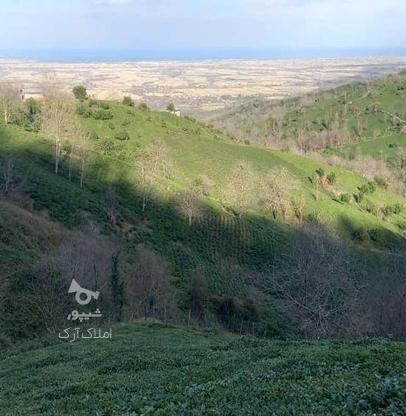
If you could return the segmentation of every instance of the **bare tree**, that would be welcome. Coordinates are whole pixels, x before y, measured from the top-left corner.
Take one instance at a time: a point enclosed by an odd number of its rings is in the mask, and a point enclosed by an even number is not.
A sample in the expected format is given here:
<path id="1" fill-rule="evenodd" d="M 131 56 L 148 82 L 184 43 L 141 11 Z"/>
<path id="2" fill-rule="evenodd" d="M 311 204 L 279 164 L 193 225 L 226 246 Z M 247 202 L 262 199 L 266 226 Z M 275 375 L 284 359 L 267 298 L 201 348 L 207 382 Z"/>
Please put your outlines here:
<path id="1" fill-rule="evenodd" d="M 112 254 L 116 251 L 117 242 L 102 236 L 94 229 L 88 228 L 76 233 L 64 234 L 65 241 L 57 248 L 44 255 L 35 267 L 29 284 L 31 296 L 30 302 L 37 313 L 42 317 L 42 321 L 49 331 L 55 330 L 66 319 L 71 299 L 68 295 L 68 288 L 73 278 L 82 286 L 92 290 L 101 290 L 101 300 L 108 306 L 109 302 L 108 290 L 102 290 L 108 286 L 108 277 L 111 271 L 111 264 Z"/>
<path id="2" fill-rule="evenodd" d="M 21 97 L 20 90 L 8 83 L 0 83 L 0 104 L 2 111 L 4 119 L 4 123 L 7 125 L 10 121 L 11 117 L 18 107 L 21 102 Z"/>
<path id="3" fill-rule="evenodd" d="M 173 288 L 170 281 L 171 277 L 168 264 L 159 254 L 149 248 L 140 247 L 137 251 L 133 265 L 128 265 L 125 274 L 127 277 L 125 283 L 126 302 L 129 311 L 130 319 L 144 316 L 145 320 L 149 317 L 156 317 L 166 320 L 176 315 L 177 310 Z"/>
<path id="4" fill-rule="evenodd" d="M 240 215 L 245 210 L 254 203 L 255 197 L 256 177 L 251 164 L 245 161 L 240 161 L 234 166 L 228 179 L 228 182 L 226 186 L 226 194 L 229 201 L 238 211 Z"/>
<path id="5" fill-rule="evenodd" d="M 44 98 L 42 105 L 41 117 L 42 119 L 42 130 L 44 134 L 54 140 L 55 173 L 58 174 L 63 140 L 67 139 L 69 136 L 69 128 L 71 125 L 74 112 L 74 106 L 72 97 L 56 90 L 49 90 Z"/>
<path id="6" fill-rule="evenodd" d="M 73 155 L 78 162 L 80 174 L 80 187 L 83 187 L 84 180 L 85 176 L 86 166 L 89 156 L 89 152 L 86 145 L 87 145 L 88 134 L 82 126 L 80 122 L 76 117 L 72 117 L 71 123 L 68 127 L 67 134 L 67 139 L 69 140 L 71 152 L 69 160 L 70 160 L 69 165 L 71 164 L 71 156 Z"/>
<path id="7" fill-rule="evenodd" d="M 263 190 L 263 196 L 260 197 L 260 206 L 268 212 L 272 214 L 275 220 L 279 217 L 283 220 L 286 220 L 288 214 L 291 209 L 291 204 L 290 195 L 296 184 L 286 168 L 279 168 L 268 174 L 262 182 L 261 190 Z"/>
<path id="8" fill-rule="evenodd" d="M 327 233 L 322 227 L 308 225 L 300 228 L 286 255 L 280 256 L 274 263 L 269 273 L 264 275 L 259 287 L 279 300 L 280 311 L 299 329 L 307 335 L 318 337 L 351 332 L 353 328 L 354 313 L 358 306 L 360 288 L 349 278 L 348 247 L 337 238 Z"/>
<path id="9" fill-rule="evenodd" d="M 155 185 L 160 178 L 164 178 L 168 176 L 172 168 L 172 162 L 167 147 L 164 142 L 157 140 L 152 143 L 150 147 L 146 151 L 136 158 L 135 163 L 137 174 L 140 184 L 143 197 L 142 198 L 142 210 L 145 211 L 146 205 L 152 191 L 153 186 Z"/>
<path id="10" fill-rule="evenodd" d="M 189 226 L 191 226 L 193 219 L 199 216 L 202 212 L 200 198 L 201 196 L 199 190 L 196 186 L 190 186 L 189 189 L 179 194 L 177 199 L 178 205 L 182 213 L 187 216 Z"/>

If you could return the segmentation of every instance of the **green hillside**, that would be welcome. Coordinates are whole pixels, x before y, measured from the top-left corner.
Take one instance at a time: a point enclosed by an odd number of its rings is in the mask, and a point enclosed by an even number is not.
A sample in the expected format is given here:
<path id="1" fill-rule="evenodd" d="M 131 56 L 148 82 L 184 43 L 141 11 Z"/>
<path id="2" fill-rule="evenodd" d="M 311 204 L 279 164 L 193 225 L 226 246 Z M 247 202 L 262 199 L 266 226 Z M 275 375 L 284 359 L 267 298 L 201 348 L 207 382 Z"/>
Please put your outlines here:
<path id="1" fill-rule="evenodd" d="M 212 118 L 213 123 L 225 128 L 240 139 L 246 139 L 264 144 L 284 146 L 296 144 L 302 151 L 315 151 L 328 147 L 335 147 L 367 138 L 374 138 L 396 134 L 404 131 L 406 120 L 406 73 L 401 73 L 374 82 L 345 85 L 332 90 L 314 92 L 302 97 L 293 98 L 276 102 L 271 102 L 256 100 L 245 104 L 237 108 L 232 108 L 221 114 L 214 114 Z"/>
<path id="2" fill-rule="evenodd" d="M 55 174 L 55 141 L 37 129 L 37 121 L 27 118 L 0 128 L 2 169 L 10 178 L 10 189 L 2 194 L 0 226 L 0 270 L 2 278 L 1 320 L 6 338 L 25 337 L 37 330 L 43 312 L 32 295 L 33 285 L 39 284 L 46 293 L 50 290 L 46 276 L 56 276 L 63 294 L 71 271 L 78 255 L 87 268 L 83 273 L 92 285 L 101 284 L 107 288 L 112 274 L 120 275 L 125 287 L 134 285 L 136 302 L 126 293 L 123 315 L 128 319 L 146 314 L 160 319 L 195 320 L 204 325 L 215 322 L 232 330 L 267 336 L 284 336 L 308 331 L 311 336 L 347 332 L 401 335 L 403 327 L 392 314 L 388 322 L 376 322 L 366 330 L 340 321 L 351 317 L 354 308 L 360 308 L 371 319 L 376 319 L 374 308 L 366 300 L 375 290 L 399 304 L 402 293 L 395 288 L 401 283 L 404 262 L 406 215 L 404 198 L 347 170 L 283 151 L 273 151 L 237 142 L 227 135 L 192 119 L 118 103 L 87 100 L 77 106 L 81 126 L 69 137 L 70 122 L 60 146 L 59 169 Z M 300 313 L 311 310 L 305 305 L 287 314 L 288 292 L 299 293 L 288 276 L 308 275 L 312 280 L 326 273 L 331 280 L 311 283 L 317 287 L 328 284 L 333 295 L 323 305 L 327 310 L 313 312 L 304 320 Z M 157 280 L 152 288 L 139 287 L 145 274 Z M 351 298 L 351 307 L 340 302 L 343 292 Z M 119 258 L 119 268 L 112 272 L 111 258 Z M 303 271 L 303 263 L 310 252 L 313 258 Z M 56 318 L 46 330 L 56 330 Z M 21 304 L 27 305 L 29 320 Z M 61 318 L 66 313 L 56 307 Z M 387 292 L 378 288 L 385 283 Z M 359 290 L 366 285 L 372 291 Z M 399 293 L 393 298 L 390 289 Z M 107 297 L 108 308 L 113 301 Z"/>
<path id="3" fill-rule="evenodd" d="M 404 367 L 406 348 L 404 344 L 384 341 L 308 342 L 267 341 L 248 336 L 244 337 L 157 324 L 133 324 L 113 327 L 113 340 L 81 340 L 74 343 L 52 340 L 22 344 L 1 354 L 0 383 L 0 404 L 3 416 L 24 415 L 174 415 L 290 415 L 294 414 L 331 415 L 403 415 L 406 398 Z"/>

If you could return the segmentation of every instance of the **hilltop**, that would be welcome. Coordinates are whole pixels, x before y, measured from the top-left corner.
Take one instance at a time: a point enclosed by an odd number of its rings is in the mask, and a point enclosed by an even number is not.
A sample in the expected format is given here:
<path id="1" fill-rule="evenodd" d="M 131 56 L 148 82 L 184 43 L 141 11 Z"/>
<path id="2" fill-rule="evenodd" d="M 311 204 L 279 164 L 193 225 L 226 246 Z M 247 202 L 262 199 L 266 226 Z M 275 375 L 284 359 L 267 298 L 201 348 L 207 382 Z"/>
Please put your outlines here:
<path id="1" fill-rule="evenodd" d="M 349 168 L 370 179 L 377 175 L 397 192 L 405 195 L 405 182 L 406 114 L 405 100 L 406 88 L 406 75 L 404 71 L 396 75 L 392 75 L 372 82 L 355 83 L 328 90 L 322 90 L 299 97 L 278 101 L 255 100 L 213 115 L 209 120 L 215 125 L 224 129 L 242 141 L 249 141 L 274 148 L 289 149 L 297 153 L 313 156 L 318 153 L 329 163 Z"/>

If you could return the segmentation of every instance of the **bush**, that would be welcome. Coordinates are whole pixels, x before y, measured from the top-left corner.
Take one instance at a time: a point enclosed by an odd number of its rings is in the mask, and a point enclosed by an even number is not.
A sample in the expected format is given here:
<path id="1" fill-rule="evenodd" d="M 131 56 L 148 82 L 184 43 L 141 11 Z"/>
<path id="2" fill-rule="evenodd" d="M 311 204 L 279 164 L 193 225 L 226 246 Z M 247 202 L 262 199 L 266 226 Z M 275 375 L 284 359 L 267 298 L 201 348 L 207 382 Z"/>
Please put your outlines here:
<path id="1" fill-rule="evenodd" d="M 124 105 L 132 107 L 134 106 L 134 100 L 129 96 L 124 96 L 122 103 Z"/>
<path id="2" fill-rule="evenodd" d="M 363 201 L 364 197 L 365 194 L 361 192 L 358 193 L 353 195 L 354 199 L 357 203 L 361 203 Z"/>
<path id="3" fill-rule="evenodd" d="M 174 112 L 176 109 L 175 105 L 173 103 L 169 103 L 167 107 L 167 111 Z"/>
<path id="4" fill-rule="evenodd" d="M 358 188 L 361 193 L 366 194 L 371 194 L 375 192 L 376 190 L 376 184 L 373 182 L 368 182 L 368 183 L 363 185 Z"/>
<path id="5" fill-rule="evenodd" d="M 139 104 L 138 108 L 140 111 L 144 111 L 145 112 L 150 111 L 150 110 L 147 104 L 146 103 L 143 103 Z"/>
<path id="6" fill-rule="evenodd" d="M 388 205 L 383 208 L 383 212 L 385 216 L 387 216 L 399 214 L 403 211 L 403 206 L 399 203 L 397 203 L 392 206 Z"/>
<path id="7" fill-rule="evenodd" d="M 96 120 L 108 120 L 113 119 L 114 116 L 112 112 L 107 110 L 101 110 L 93 112 L 93 118 Z"/>
<path id="8" fill-rule="evenodd" d="M 114 137 L 118 140 L 125 141 L 130 139 L 130 137 L 127 131 L 126 130 L 122 130 L 118 132 L 117 132 Z"/>
<path id="9" fill-rule="evenodd" d="M 85 87 L 81 85 L 77 86 L 75 86 L 72 91 L 76 99 L 83 101 L 87 99 L 87 91 Z"/>
<path id="10" fill-rule="evenodd" d="M 96 131 L 94 130 L 92 130 L 89 134 L 89 139 L 92 140 L 98 140 L 99 138 L 99 137 Z"/>
<path id="11" fill-rule="evenodd" d="M 351 195 L 347 193 L 345 193 L 340 195 L 340 201 L 344 203 L 349 203 L 351 200 Z"/>
<path id="12" fill-rule="evenodd" d="M 87 118 L 91 117 L 92 116 L 92 112 L 88 105 L 81 103 L 77 108 L 76 113 L 82 117 Z"/>
<path id="13" fill-rule="evenodd" d="M 330 185 L 334 185 L 336 182 L 336 173 L 334 172 L 332 172 L 327 175 L 327 180 Z"/>
<path id="14" fill-rule="evenodd" d="M 377 185 L 378 186 L 384 189 L 387 189 L 389 185 L 387 181 L 384 177 L 380 176 L 376 176 L 375 175 L 374 180 Z"/>

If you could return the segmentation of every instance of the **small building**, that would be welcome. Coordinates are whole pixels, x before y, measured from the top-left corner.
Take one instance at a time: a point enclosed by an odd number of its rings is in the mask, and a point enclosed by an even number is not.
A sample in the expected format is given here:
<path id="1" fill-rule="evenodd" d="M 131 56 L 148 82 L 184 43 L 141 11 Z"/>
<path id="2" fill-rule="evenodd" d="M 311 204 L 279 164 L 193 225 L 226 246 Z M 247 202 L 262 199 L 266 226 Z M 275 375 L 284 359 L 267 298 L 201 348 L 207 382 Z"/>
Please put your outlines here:
<path id="1" fill-rule="evenodd" d="M 178 117 L 181 117 L 181 110 L 177 108 L 176 108 L 172 110 L 167 110 L 169 113 Z"/>

